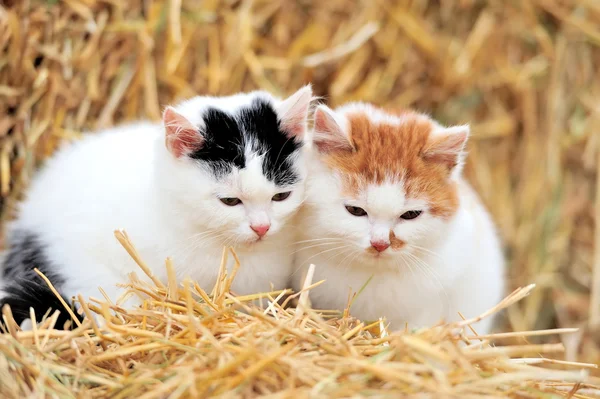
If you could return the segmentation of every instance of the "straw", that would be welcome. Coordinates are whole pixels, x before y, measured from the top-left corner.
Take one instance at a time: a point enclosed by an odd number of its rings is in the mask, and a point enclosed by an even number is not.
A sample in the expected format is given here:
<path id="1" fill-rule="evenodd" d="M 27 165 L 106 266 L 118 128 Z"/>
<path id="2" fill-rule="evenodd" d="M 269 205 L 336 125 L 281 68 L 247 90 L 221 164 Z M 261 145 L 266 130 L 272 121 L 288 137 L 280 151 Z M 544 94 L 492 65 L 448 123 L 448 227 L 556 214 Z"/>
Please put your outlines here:
<path id="1" fill-rule="evenodd" d="M 449 323 L 414 331 L 374 332 L 362 322 L 352 318 L 324 320 L 322 311 L 311 308 L 309 299 L 314 267 L 309 268 L 297 308 L 284 308 L 272 302 L 267 312 L 250 296 L 246 301 L 227 292 L 235 275 L 223 268 L 209 302 L 192 300 L 202 296 L 187 281 L 179 284 L 171 270 L 177 266 L 167 259 L 166 266 L 169 282 L 165 296 L 165 286 L 143 281 L 132 275 L 128 284 L 141 295 L 143 306 L 130 309 L 115 308 L 108 312 L 109 303 L 100 301 L 102 310 L 97 311 L 79 295 L 77 305 L 83 308 L 86 320 L 73 331 L 57 331 L 43 321 L 36 324 L 34 319 L 31 331 L 22 331 L 11 318 L 7 318 L 10 334 L 0 335 L 0 375 L 12 382 L 0 384 L 0 395 L 6 398 L 68 396 L 96 398 L 137 397 L 150 399 L 168 397 L 192 398 L 196 397 L 315 396 L 339 398 L 362 394 L 401 397 L 415 396 L 488 398 L 493 397 L 515 397 L 544 398 L 566 392 L 574 398 L 600 397 L 600 379 L 589 376 L 588 370 L 597 365 L 556 360 L 546 356 L 565 350 L 562 344 L 518 344 L 498 347 L 488 344 L 461 346 L 467 322 Z M 532 286 L 517 290 L 493 310 L 498 312 L 530 294 Z M 518 337 L 551 334 L 549 330 L 512 333 Z M 138 253 L 130 240 L 122 240 L 132 257 Z M 234 251 L 229 248 L 223 252 L 223 265 L 229 252 L 237 259 Z M 487 335 L 490 340 L 506 337 L 500 333 Z M 565 329 L 555 330 L 556 334 L 573 333 Z M 137 262 L 144 273 L 144 262 L 138 258 Z M 275 293 L 262 293 L 261 296 L 275 297 Z M 97 324 L 94 317 L 104 318 L 104 322 Z M 586 394 L 578 393 L 584 386 Z M 225 296 L 229 302 L 218 299 Z"/>

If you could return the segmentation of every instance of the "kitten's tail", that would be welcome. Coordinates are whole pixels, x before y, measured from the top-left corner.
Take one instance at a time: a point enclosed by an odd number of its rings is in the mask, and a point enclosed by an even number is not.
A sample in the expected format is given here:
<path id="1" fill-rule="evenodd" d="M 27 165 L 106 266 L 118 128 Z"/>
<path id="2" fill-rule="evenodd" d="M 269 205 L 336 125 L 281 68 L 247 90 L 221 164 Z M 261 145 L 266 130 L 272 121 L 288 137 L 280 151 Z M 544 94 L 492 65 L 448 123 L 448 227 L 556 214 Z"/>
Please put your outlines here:
<path id="1" fill-rule="evenodd" d="M 0 332 L 6 328 L 2 310 L 7 303 L 10 307 L 13 318 L 17 324 L 22 327 L 27 324 L 27 320 L 31 325 L 30 314 L 30 309 L 33 309 L 37 322 L 40 322 L 45 315 L 51 316 L 57 309 L 60 312 L 54 328 L 62 329 L 69 320 L 71 328 L 75 325 L 71 317 L 64 307 L 63 304 L 46 283 L 34 270 L 28 270 L 23 273 L 7 276 L 4 272 L 5 265 L 4 263 L 8 255 L 8 251 L 4 251 L 0 253 Z M 83 318 L 74 311 L 74 313 L 78 318 L 80 322 Z"/>
<path id="2" fill-rule="evenodd" d="M 30 309 L 33 309 L 37 322 L 41 321 L 45 315 L 51 316 L 57 310 L 61 311 L 55 325 L 56 329 L 63 329 L 67 321 L 71 322 L 69 327 L 73 328 L 75 324 L 71 317 L 60 300 L 43 280 L 36 274 L 29 274 L 21 276 L 15 276 L 8 285 L 8 281 L 0 282 L 0 315 L 1 317 L 1 309 L 7 304 L 10 306 L 13 317 L 17 324 L 21 326 L 23 322 L 30 319 Z M 72 309 L 79 322 L 83 320 L 76 310 Z M 0 316 L 0 325 L 5 322 Z M 68 303 L 63 297 L 63 300 Z"/>
<path id="3" fill-rule="evenodd" d="M 23 322 L 30 318 L 30 312 L 32 308 L 37 322 L 41 322 L 45 315 L 51 316 L 56 310 L 61 311 L 54 328 L 62 329 L 67 321 L 71 321 L 73 327 L 73 321 L 64 306 L 60 298 L 56 296 L 54 292 L 35 269 L 40 269 L 60 293 L 63 278 L 55 272 L 46 255 L 44 246 L 36 234 L 26 230 L 13 231 L 8 251 L 3 252 L 0 261 L 0 324 L 4 323 L 1 312 L 6 303 L 10 306 L 13 318 L 20 327 Z M 61 295 L 65 303 L 69 302 Z M 75 311 L 75 316 L 82 320 Z"/>

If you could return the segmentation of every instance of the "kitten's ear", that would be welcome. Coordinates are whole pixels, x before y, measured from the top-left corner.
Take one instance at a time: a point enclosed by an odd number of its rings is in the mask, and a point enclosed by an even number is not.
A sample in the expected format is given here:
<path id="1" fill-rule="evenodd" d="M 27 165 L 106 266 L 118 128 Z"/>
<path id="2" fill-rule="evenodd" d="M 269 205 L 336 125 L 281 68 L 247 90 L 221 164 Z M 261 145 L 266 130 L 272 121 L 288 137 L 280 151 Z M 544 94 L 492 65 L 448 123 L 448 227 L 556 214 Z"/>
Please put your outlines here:
<path id="1" fill-rule="evenodd" d="M 312 89 L 310 85 L 306 85 L 289 97 L 281 102 L 277 108 L 277 112 L 282 128 L 290 138 L 302 139 L 306 131 L 306 125 L 308 114 L 310 104 L 312 100 Z"/>
<path id="2" fill-rule="evenodd" d="M 339 151 L 352 151 L 353 147 L 345 132 L 341 125 L 337 120 L 335 113 L 328 107 L 324 105 L 319 105 L 315 111 L 314 116 L 314 124 L 313 143 L 314 145 L 320 153 L 329 153 Z"/>
<path id="3" fill-rule="evenodd" d="M 165 142 L 167 149 L 177 158 L 181 157 L 201 148 L 204 143 L 204 138 L 198 128 L 193 125 L 189 120 L 177 112 L 171 107 L 167 107 L 163 114 L 163 123 L 166 135 Z"/>
<path id="4" fill-rule="evenodd" d="M 470 133 L 470 129 L 468 125 L 463 125 L 444 128 L 440 128 L 434 131 L 429 138 L 428 142 L 421 155 L 427 160 L 445 165 L 451 173 L 460 173 L 464 161 L 466 144 Z"/>

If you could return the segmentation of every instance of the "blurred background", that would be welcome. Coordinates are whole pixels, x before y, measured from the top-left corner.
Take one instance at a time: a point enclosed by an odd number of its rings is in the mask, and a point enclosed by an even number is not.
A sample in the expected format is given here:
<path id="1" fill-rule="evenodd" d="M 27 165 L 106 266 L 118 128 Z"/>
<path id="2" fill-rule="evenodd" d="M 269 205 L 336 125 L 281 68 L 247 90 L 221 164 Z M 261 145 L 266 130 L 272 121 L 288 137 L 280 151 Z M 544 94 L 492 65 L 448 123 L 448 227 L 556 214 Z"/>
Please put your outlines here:
<path id="1" fill-rule="evenodd" d="M 132 0 L 3 0 L 0 7 L 0 219 L 4 222 L 14 216 L 15 204 L 36 168 L 64 140 L 74 140 L 87 130 L 139 118 L 158 119 L 165 104 L 198 94 L 229 94 L 261 87 L 279 95 L 289 94 L 306 82 L 312 82 L 317 95 L 333 106 L 356 99 L 392 107 L 412 107 L 430 114 L 444 123 L 471 123 L 473 135 L 469 148 L 468 177 L 484 199 L 499 226 L 510 262 L 510 288 L 536 283 L 535 293 L 505 313 L 502 328 L 506 331 L 560 327 L 582 327 L 581 332 L 562 337 L 568 360 L 600 362 L 600 228 L 593 223 L 600 218 L 600 3 L 596 0 L 437 0 L 392 1 L 386 0 L 256 0 L 252 1 Z"/>

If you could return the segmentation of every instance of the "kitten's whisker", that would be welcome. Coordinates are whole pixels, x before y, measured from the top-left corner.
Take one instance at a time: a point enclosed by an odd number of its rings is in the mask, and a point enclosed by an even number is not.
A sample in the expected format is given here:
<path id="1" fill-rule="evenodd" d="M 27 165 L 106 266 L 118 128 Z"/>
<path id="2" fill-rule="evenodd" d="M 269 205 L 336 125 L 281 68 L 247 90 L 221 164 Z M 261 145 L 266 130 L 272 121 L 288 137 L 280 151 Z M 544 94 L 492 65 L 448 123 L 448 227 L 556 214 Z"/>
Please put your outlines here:
<path id="1" fill-rule="evenodd" d="M 344 245 L 342 246 L 341 246 L 325 250 L 313 255 L 306 260 L 305 259 L 305 263 L 309 263 L 307 262 L 317 256 L 333 251 L 347 248 L 348 246 L 349 245 Z"/>
<path id="2" fill-rule="evenodd" d="M 331 260 L 340 255 L 344 253 L 333 252 L 335 253 L 334 254 L 326 259 L 327 261 Z M 351 246 L 349 245 L 347 245 L 342 248 L 339 249 L 342 250 L 340 249 L 345 249 Z"/>
<path id="3" fill-rule="evenodd" d="M 420 259 L 409 253 L 406 253 L 410 262 L 407 263 L 414 265 L 418 271 L 422 273 L 427 277 L 434 280 L 434 282 L 438 285 L 441 290 L 445 292 L 444 287 L 440 283 L 435 276 L 432 276 L 428 269 L 418 260 Z M 422 280 L 417 277 L 415 280 L 417 285 L 421 285 Z M 438 290 L 436 290 L 438 298 L 441 302 L 441 298 L 442 299 Z M 417 276 L 416 272 L 414 276 Z M 427 288 L 425 285 L 425 289 Z"/>
<path id="4" fill-rule="evenodd" d="M 196 234 L 188 238 L 188 240 L 193 239 L 193 240 L 173 253 L 173 258 L 186 258 L 192 253 L 198 249 L 206 246 L 203 244 L 216 245 L 214 242 L 229 234 L 225 232 L 213 231 L 208 232 L 203 232 L 206 234 Z"/>
<path id="5" fill-rule="evenodd" d="M 193 245 L 203 242 L 207 240 L 214 240 L 228 235 L 228 233 L 224 232 L 215 231 L 210 234 L 209 234 L 198 236 L 194 238 L 190 244 Z"/>
<path id="6" fill-rule="evenodd" d="M 400 258 L 408 268 L 411 274 L 415 280 L 416 284 L 419 284 L 420 282 L 418 278 L 418 277 L 410 264 L 404 256 L 401 256 Z M 404 314 L 406 315 L 409 313 L 406 307 L 401 301 L 397 304 L 402 307 Z M 400 266 L 398 262 L 396 266 Z"/>
<path id="7" fill-rule="evenodd" d="M 359 253 L 363 250 L 360 248 L 358 249 L 354 249 L 356 250 L 352 251 L 345 257 L 340 261 L 336 267 L 338 267 L 347 259 L 351 256 Z M 348 265 L 351 265 L 352 263 L 353 262 L 348 262 Z"/>
<path id="8" fill-rule="evenodd" d="M 438 254 L 435 252 L 424 247 L 419 246 L 417 245 L 411 244 L 410 247 L 421 251 L 431 255 L 435 256 L 437 259 L 442 260 L 442 257 Z"/>
<path id="9" fill-rule="evenodd" d="M 330 237 L 332 238 L 326 237 L 324 238 L 309 239 L 305 240 L 297 241 L 293 244 L 298 244 L 302 243 L 311 242 L 321 241 L 328 240 L 337 240 L 346 242 L 342 239 L 340 238 Z"/>
<path id="10" fill-rule="evenodd" d="M 227 240 L 226 241 L 224 245 L 225 247 L 229 246 L 230 247 L 236 248 L 239 243 L 240 243 L 241 239 L 241 237 L 236 235 L 231 237 Z"/>
<path id="11" fill-rule="evenodd" d="M 403 262 L 405 266 L 409 269 L 410 272 L 413 277 L 416 277 L 416 275 L 411 265 L 403 255 L 401 255 L 400 258 Z M 397 265 L 400 266 L 398 261 Z"/>
<path id="12" fill-rule="evenodd" d="M 312 248 L 325 246 L 330 245 L 336 245 L 342 243 L 340 242 L 328 242 L 324 243 L 319 243 L 312 245 L 300 248 L 296 250 L 291 253 L 292 255 L 305 250 Z"/>
<path id="13" fill-rule="evenodd" d="M 205 237 L 209 237 L 213 235 L 221 234 L 225 233 L 224 232 L 216 230 L 210 230 L 208 231 L 202 232 L 194 234 L 193 234 L 186 239 L 186 241 L 192 240 L 194 241 Z"/>
<path id="14" fill-rule="evenodd" d="M 439 299 L 442 303 L 443 309 L 443 313 L 447 314 L 449 309 L 449 305 L 450 299 L 448 294 L 444 285 L 441 281 L 438 273 L 425 262 L 421 259 L 412 254 L 408 253 L 406 254 L 410 256 L 416 261 L 415 265 L 420 265 L 420 269 L 427 275 L 435 281 L 440 288 L 441 292 L 444 296 L 445 301 L 442 301 L 439 291 L 438 294 Z"/>
<path id="15" fill-rule="evenodd" d="M 310 260 L 320 255 L 333 251 L 343 249 L 348 247 L 350 245 L 345 245 L 341 246 L 325 250 L 311 256 L 307 259 L 302 262 L 294 271 L 291 275 L 292 276 L 294 275 L 305 266 L 308 266 Z"/>
<path id="16" fill-rule="evenodd" d="M 353 254 L 354 256 L 347 262 L 345 267 L 342 270 L 346 271 L 350 269 L 353 264 L 354 260 L 365 250 L 361 248 L 359 248 L 353 252 Z"/>
<path id="17" fill-rule="evenodd" d="M 439 282 L 437 273 L 425 262 L 421 259 L 413 254 L 409 253 L 406 254 L 411 257 L 415 262 L 416 264 L 420 266 L 421 270 L 425 272 L 428 276 L 433 278 L 438 281 L 438 282 L 443 290 L 444 287 Z"/>

